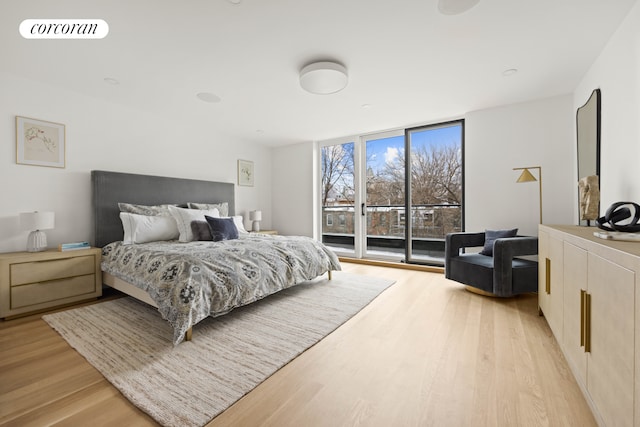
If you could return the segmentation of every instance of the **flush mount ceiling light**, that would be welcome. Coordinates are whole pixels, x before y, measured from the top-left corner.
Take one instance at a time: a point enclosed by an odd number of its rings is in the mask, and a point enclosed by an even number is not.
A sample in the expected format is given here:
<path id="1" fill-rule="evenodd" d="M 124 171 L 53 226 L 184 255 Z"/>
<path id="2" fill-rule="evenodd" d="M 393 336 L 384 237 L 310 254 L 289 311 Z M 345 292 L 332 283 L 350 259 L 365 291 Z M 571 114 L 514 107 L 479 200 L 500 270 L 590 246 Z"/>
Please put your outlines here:
<path id="1" fill-rule="evenodd" d="M 221 101 L 221 98 L 216 95 L 212 93 L 206 92 L 201 92 L 196 95 L 196 97 L 205 102 L 212 103 L 217 103 Z"/>
<path id="2" fill-rule="evenodd" d="M 469 10 L 479 3 L 479 0 L 439 0 L 438 8 L 441 13 L 445 15 L 456 15 L 461 14 Z"/>
<path id="3" fill-rule="evenodd" d="M 343 65 L 334 62 L 324 61 L 312 63 L 304 67 L 300 72 L 300 84 L 302 88 L 311 93 L 324 95 L 338 92 L 346 87 L 348 81 L 347 70 Z"/>

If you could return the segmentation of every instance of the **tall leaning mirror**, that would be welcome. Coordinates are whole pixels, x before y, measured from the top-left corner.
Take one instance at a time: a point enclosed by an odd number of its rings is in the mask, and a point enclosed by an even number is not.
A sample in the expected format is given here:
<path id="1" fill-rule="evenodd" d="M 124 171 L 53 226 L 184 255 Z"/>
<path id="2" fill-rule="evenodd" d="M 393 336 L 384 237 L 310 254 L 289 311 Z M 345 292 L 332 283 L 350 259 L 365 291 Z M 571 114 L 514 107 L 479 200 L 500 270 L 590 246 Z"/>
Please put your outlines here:
<path id="1" fill-rule="evenodd" d="M 595 89 L 584 105 L 578 109 L 576 115 L 577 137 L 577 170 L 578 172 L 577 181 L 590 176 L 594 175 L 598 177 L 598 188 L 600 188 L 600 138 L 601 116 L 601 94 L 600 89 Z M 578 220 L 580 225 L 591 225 L 593 221 L 581 219 L 582 215 L 579 213 Z M 580 207 L 581 201 L 581 196 L 578 197 L 579 212 L 583 211 Z"/>

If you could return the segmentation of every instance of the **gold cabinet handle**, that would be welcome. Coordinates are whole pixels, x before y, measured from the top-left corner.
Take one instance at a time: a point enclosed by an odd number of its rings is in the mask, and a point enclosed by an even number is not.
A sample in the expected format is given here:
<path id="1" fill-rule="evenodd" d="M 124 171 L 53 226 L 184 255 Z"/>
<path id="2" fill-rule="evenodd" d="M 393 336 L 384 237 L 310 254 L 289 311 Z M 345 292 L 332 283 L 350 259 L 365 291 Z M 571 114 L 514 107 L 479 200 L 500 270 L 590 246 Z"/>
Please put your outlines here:
<path id="1" fill-rule="evenodd" d="M 584 348 L 585 342 L 585 307 L 586 291 L 581 289 L 580 292 L 580 346 Z"/>
<path id="2" fill-rule="evenodd" d="M 550 272 L 551 266 L 551 261 L 549 258 L 545 258 L 545 292 L 548 294 L 552 293 L 551 292 L 551 276 Z"/>
<path id="3" fill-rule="evenodd" d="M 585 325 L 584 330 L 585 328 L 585 333 L 584 342 L 585 352 L 590 352 L 591 345 L 591 295 L 585 292 L 585 312 L 584 321 Z"/>

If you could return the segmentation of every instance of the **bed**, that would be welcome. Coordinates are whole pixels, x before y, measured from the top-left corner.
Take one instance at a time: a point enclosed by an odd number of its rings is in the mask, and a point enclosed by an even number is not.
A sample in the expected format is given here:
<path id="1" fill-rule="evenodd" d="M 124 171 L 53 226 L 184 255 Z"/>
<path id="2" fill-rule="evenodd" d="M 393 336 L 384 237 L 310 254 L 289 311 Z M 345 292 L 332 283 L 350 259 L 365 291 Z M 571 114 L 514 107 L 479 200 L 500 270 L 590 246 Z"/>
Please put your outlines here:
<path id="1" fill-rule="evenodd" d="M 244 231 L 241 220 L 235 215 L 234 184 L 226 183 L 92 170 L 94 246 L 102 248 L 103 283 L 156 307 L 173 328 L 173 343 L 177 346 L 183 339 L 190 340 L 193 326 L 208 316 L 218 316 L 284 289 L 317 277 L 341 269 L 336 255 L 318 241 L 307 237 L 261 235 Z M 178 222 L 179 238 L 144 238 L 132 241 L 131 224 L 124 231 L 125 218 L 134 218 L 139 230 L 144 230 L 145 221 L 155 224 L 168 222 L 164 207 Z M 224 231 L 239 231 L 236 235 L 214 241 L 203 235 L 212 230 L 216 233 L 219 223 Z M 121 212 L 127 206 L 150 207 L 150 212 L 125 213 L 121 220 Z M 198 221 L 188 221 L 197 215 Z M 229 228 L 231 222 L 238 226 Z M 188 219 L 181 222 L 181 215 Z M 154 233 L 159 226 L 153 225 Z M 192 234 L 188 236 L 190 224 Z"/>

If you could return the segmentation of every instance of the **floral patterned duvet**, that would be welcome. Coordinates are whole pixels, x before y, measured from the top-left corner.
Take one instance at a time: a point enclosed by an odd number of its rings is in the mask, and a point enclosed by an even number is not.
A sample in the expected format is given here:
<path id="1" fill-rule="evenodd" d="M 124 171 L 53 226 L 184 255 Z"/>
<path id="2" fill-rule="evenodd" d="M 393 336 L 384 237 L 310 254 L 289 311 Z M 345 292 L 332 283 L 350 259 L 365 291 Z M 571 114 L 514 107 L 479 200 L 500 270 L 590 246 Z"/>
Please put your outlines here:
<path id="1" fill-rule="evenodd" d="M 271 236 L 255 234 L 242 235 L 238 239 L 219 242 L 201 241 L 182 243 L 167 241 L 126 245 L 121 242 L 112 242 L 102 249 L 102 270 L 146 291 L 156 303 L 163 318 L 167 320 L 174 329 L 173 342 L 175 346 L 182 341 L 186 330 L 208 316 L 218 316 L 284 289 L 314 278 L 330 270 L 340 270 L 340 264 L 335 254 L 321 243 L 308 237 L 292 236 Z"/>

